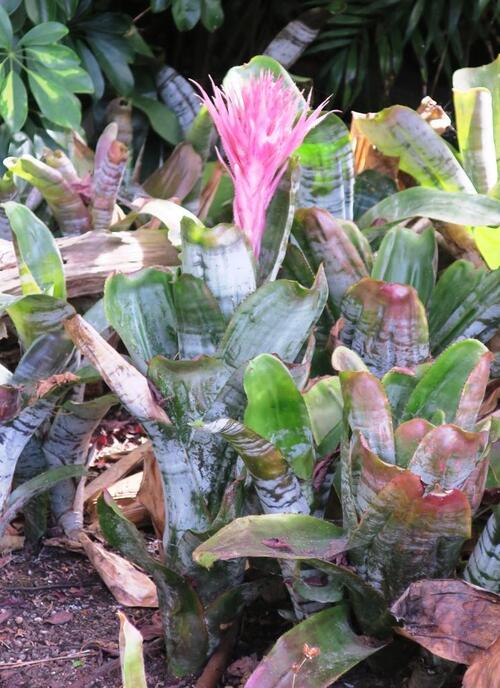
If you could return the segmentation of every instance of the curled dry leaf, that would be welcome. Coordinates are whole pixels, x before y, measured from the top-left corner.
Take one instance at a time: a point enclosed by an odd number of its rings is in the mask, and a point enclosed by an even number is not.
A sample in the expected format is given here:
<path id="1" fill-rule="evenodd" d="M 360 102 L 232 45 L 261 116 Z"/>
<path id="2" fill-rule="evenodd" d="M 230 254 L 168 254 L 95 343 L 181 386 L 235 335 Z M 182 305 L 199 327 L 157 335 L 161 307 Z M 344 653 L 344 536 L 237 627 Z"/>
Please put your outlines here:
<path id="1" fill-rule="evenodd" d="M 469 584 L 462 580 L 444 579 L 442 580 L 421 580 L 411 584 L 391 608 L 392 613 L 403 625 L 394 629 L 400 634 L 418 643 L 440 657 L 463 664 L 473 664 L 497 639 L 500 627 L 500 596 Z"/>
<path id="2" fill-rule="evenodd" d="M 120 556 L 106 550 L 99 544 L 92 541 L 82 533 L 80 539 L 88 557 L 105 584 L 118 602 L 124 606 L 147 607 L 158 607 L 158 599 L 155 585 L 146 575 L 137 569 L 129 562 Z"/>
<path id="3" fill-rule="evenodd" d="M 441 135 L 451 126 L 451 121 L 449 116 L 439 104 L 429 96 L 425 96 L 422 100 L 416 111 L 424 120 L 428 122 L 435 132 Z"/>
<path id="4" fill-rule="evenodd" d="M 46 379 L 39 382 L 36 387 L 35 399 L 45 396 L 54 389 L 62 385 L 75 383 L 79 380 L 78 376 L 70 372 L 65 372 L 63 373 L 53 375 Z"/>
<path id="5" fill-rule="evenodd" d="M 144 466 L 142 482 L 137 496 L 139 501 L 145 508 L 149 514 L 155 530 L 156 535 L 161 539 L 165 528 L 165 513 L 162 478 L 158 464 L 151 450 L 144 456 Z"/>
<path id="6" fill-rule="evenodd" d="M 500 636 L 489 648 L 480 654 L 466 672 L 463 681 L 462 688 L 497 688 L 500 675 Z"/>

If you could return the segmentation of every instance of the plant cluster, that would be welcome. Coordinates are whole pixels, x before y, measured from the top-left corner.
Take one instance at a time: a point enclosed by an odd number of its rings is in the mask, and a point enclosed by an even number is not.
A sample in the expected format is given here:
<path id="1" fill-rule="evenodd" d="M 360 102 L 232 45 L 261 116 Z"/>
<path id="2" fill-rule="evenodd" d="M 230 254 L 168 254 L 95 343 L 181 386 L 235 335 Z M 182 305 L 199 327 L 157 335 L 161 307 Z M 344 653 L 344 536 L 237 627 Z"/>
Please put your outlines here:
<path id="1" fill-rule="evenodd" d="M 269 574 L 280 576 L 289 599 L 288 616 L 297 624 L 278 641 L 245 683 L 248 688 L 327 686 L 363 659 L 416 651 L 401 635 L 426 648 L 411 680 L 418 686 L 419 670 L 440 686 L 455 662 L 469 664 L 464 686 L 485 686 L 498 627 L 499 560 L 498 511 L 481 506 L 486 488 L 499 487 L 490 451 L 500 432 L 488 385 L 499 365 L 488 345 L 500 327 L 500 274 L 496 255 L 500 208 L 497 159 L 500 62 L 454 74 L 459 151 L 453 151 L 419 114 L 398 105 L 372 117 L 357 117 L 357 146 L 364 136 L 375 146 L 379 164 L 392 165 L 392 179 L 371 168 L 358 175 L 349 130 L 324 104 L 315 111 L 280 63 L 266 55 L 233 69 L 185 127 L 186 135 L 163 166 L 142 182 L 127 172 L 128 151 L 113 123 L 101 135 L 94 154 L 77 136 L 68 151 L 5 158 L 3 222 L 10 227 L 19 272 L 20 294 L 1 294 L 1 304 L 17 331 L 23 356 L 14 372 L 0 368 L 0 528 L 22 508 L 43 510 L 36 497 L 50 487 L 53 514 L 69 536 L 78 536 L 84 525 L 79 497 L 91 434 L 111 405 L 121 403 L 142 426 L 151 443 L 161 476 L 166 517 L 161 559 L 150 555 L 142 535 L 105 492 L 97 503 L 100 525 L 108 542 L 152 578 L 157 587 L 170 674 L 183 679 L 200 671 L 228 628 L 269 585 Z M 109 275 L 102 296 L 82 315 L 70 298 L 57 234 L 96 237 L 115 233 L 166 238 L 176 258 L 171 265 Z M 121 619 L 122 668 L 129 685 L 145 685 L 139 640 L 126 619 Z M 30 186 L 37 190 L 44 222 L 26 206 Z M 102 380 L 110 392 L 89 400 L 85 384 Z M 473 651 L 467 643 L 470 628 L 482 627 Z M 463 544 L 480 530 L 468 559 Z M 117 334 L 127 353 L 111 344 Z M 213 162 L 213 147 L 218 135 L 221 145 Z"/>

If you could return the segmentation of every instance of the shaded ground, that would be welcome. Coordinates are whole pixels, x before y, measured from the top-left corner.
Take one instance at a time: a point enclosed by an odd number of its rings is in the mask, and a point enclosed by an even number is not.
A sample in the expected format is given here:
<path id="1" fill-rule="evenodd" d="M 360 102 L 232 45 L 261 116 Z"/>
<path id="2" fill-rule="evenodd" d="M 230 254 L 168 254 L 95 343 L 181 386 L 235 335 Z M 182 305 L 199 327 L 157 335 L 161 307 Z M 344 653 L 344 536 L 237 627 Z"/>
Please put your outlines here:
<path id="1" fill-rule="evenodd" d="M 121 688 L 118 654 L 118 622 L 116 611 L 121 609 L 145 635 L 146 663 L 149 688 L 192 688 L 192 682 L 167 682 L 162 641 L 157 639 L 159 622 L 155 610 L 124 608 L 115 602 L 84 555 L 44 546 L 36 556 L 26 550 L 0 558 L 0 688 Z M 242 623 L 240 637 L 227 671 L 219 685 L 223 688 L 242 686 L 259 659 L 289 626 L 268 602 L 259 601 L 249 609 Z M 334 685 L 338 688 L 404 688 L 407 684 L 402 676 L 376 677 L 367 666 L 361 666 L 348 673 Z M 19 664 L 2 669 L 5 664 Z M 447 685 L 461 685 L 458 680 Z"/>

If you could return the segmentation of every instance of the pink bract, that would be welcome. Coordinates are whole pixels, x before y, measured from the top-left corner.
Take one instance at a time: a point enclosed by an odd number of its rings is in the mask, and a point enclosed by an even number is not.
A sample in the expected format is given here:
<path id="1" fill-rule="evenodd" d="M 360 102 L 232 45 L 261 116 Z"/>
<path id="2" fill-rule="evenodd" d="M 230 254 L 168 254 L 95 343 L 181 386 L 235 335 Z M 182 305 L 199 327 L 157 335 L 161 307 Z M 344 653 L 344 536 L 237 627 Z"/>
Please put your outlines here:
<path id="1" fill-rule="evenodd" d="M 206 106 L 219 133 L 227 160 L 227 165 L 223 162 L 233 182 L 234 188 L 234 221 L 248 236 L 256 257 L 258 258 L 266 220 L 266 211 L 286 167 L 289 157 L 303 141 L 308 132 L 327 116 L 321 113 L 324 103 L 308 114 L 309 96 L 306 102 L 302 96 L 287 85 L 282 77 L 277 77 L 269 71 L 265 71 L 256 76 L 252 75 L 241 86 L 231 85 L 221 88 L 212 83 L 214 94 L 212 98 L 199 86 L 202 101 Z"/>

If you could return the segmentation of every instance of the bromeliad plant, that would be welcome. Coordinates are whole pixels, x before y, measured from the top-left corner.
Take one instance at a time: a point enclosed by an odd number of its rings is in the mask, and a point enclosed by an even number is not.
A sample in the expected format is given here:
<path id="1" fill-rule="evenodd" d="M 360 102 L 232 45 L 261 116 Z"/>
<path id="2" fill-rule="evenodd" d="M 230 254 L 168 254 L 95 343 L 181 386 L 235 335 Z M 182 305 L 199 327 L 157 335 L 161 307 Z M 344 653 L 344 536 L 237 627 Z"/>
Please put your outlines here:
<path id="1" fill-rule="evenodd" d="M 290 375 L 274 357 L 261 356 L 250 363 L 244 376 L 248 401 L 243 424 L 226 418 L 204 426 L 206 431 L 220 433 L 231 442 L 249 469 L 265 515 L 237 518 L 194 551 L 194 559 L 204 566 L 241 557 L 269 557 L 281 560 L 297 608 L 299 601 L 338 602 L 345 586 L 361 630 L 387 640 L 393 623 L 383 604 L 393 604 L 414 580 L 453 577 L 464 541 L 470 537 L 472 517 L 482 499 L 487 471 L 491 419 L 476 422 L 488 379 L 492 354 L 477 340 L 465 340 L 451 346 L 432 363 L 411 370 L 391 369 L 381 381 L 366 370 L 346 370 L 339 375 L 344 409 L 344 420 L 338 493 L 342 509 L 343 529 L 314 516 L 308 498 L 311 483 L 304 479 L 304 464 L 309 462 L 308 480 L 315 473 L 311 438 L 299 433 L 299 412 L 313 411 L 314 426 L 327 416 L 328 396 L 322 398 L 323 413 L 305 401 L 315 386 L 302 399 Z M 327 686 L 352 665 L 345 656 L 355 646 L 354 662 L 374 651 L 348 630 L 345 638 L 337 636 L 339 619 L 345 618 L 345 602 L 312 615 L 282 638 L 253 674 L 245 685 L 274 688 L 285 678 L 292 680 L 301 645 L 313 643 L 320 651 L 304 676 L 297 676 L 297 685 Z M 354 570 L 333 563 L 343 551 Z M 323 379 L 323 389 L 334 388 L 330 380 Z M 469 577 L 476 567 L 471 560 Z"/>

